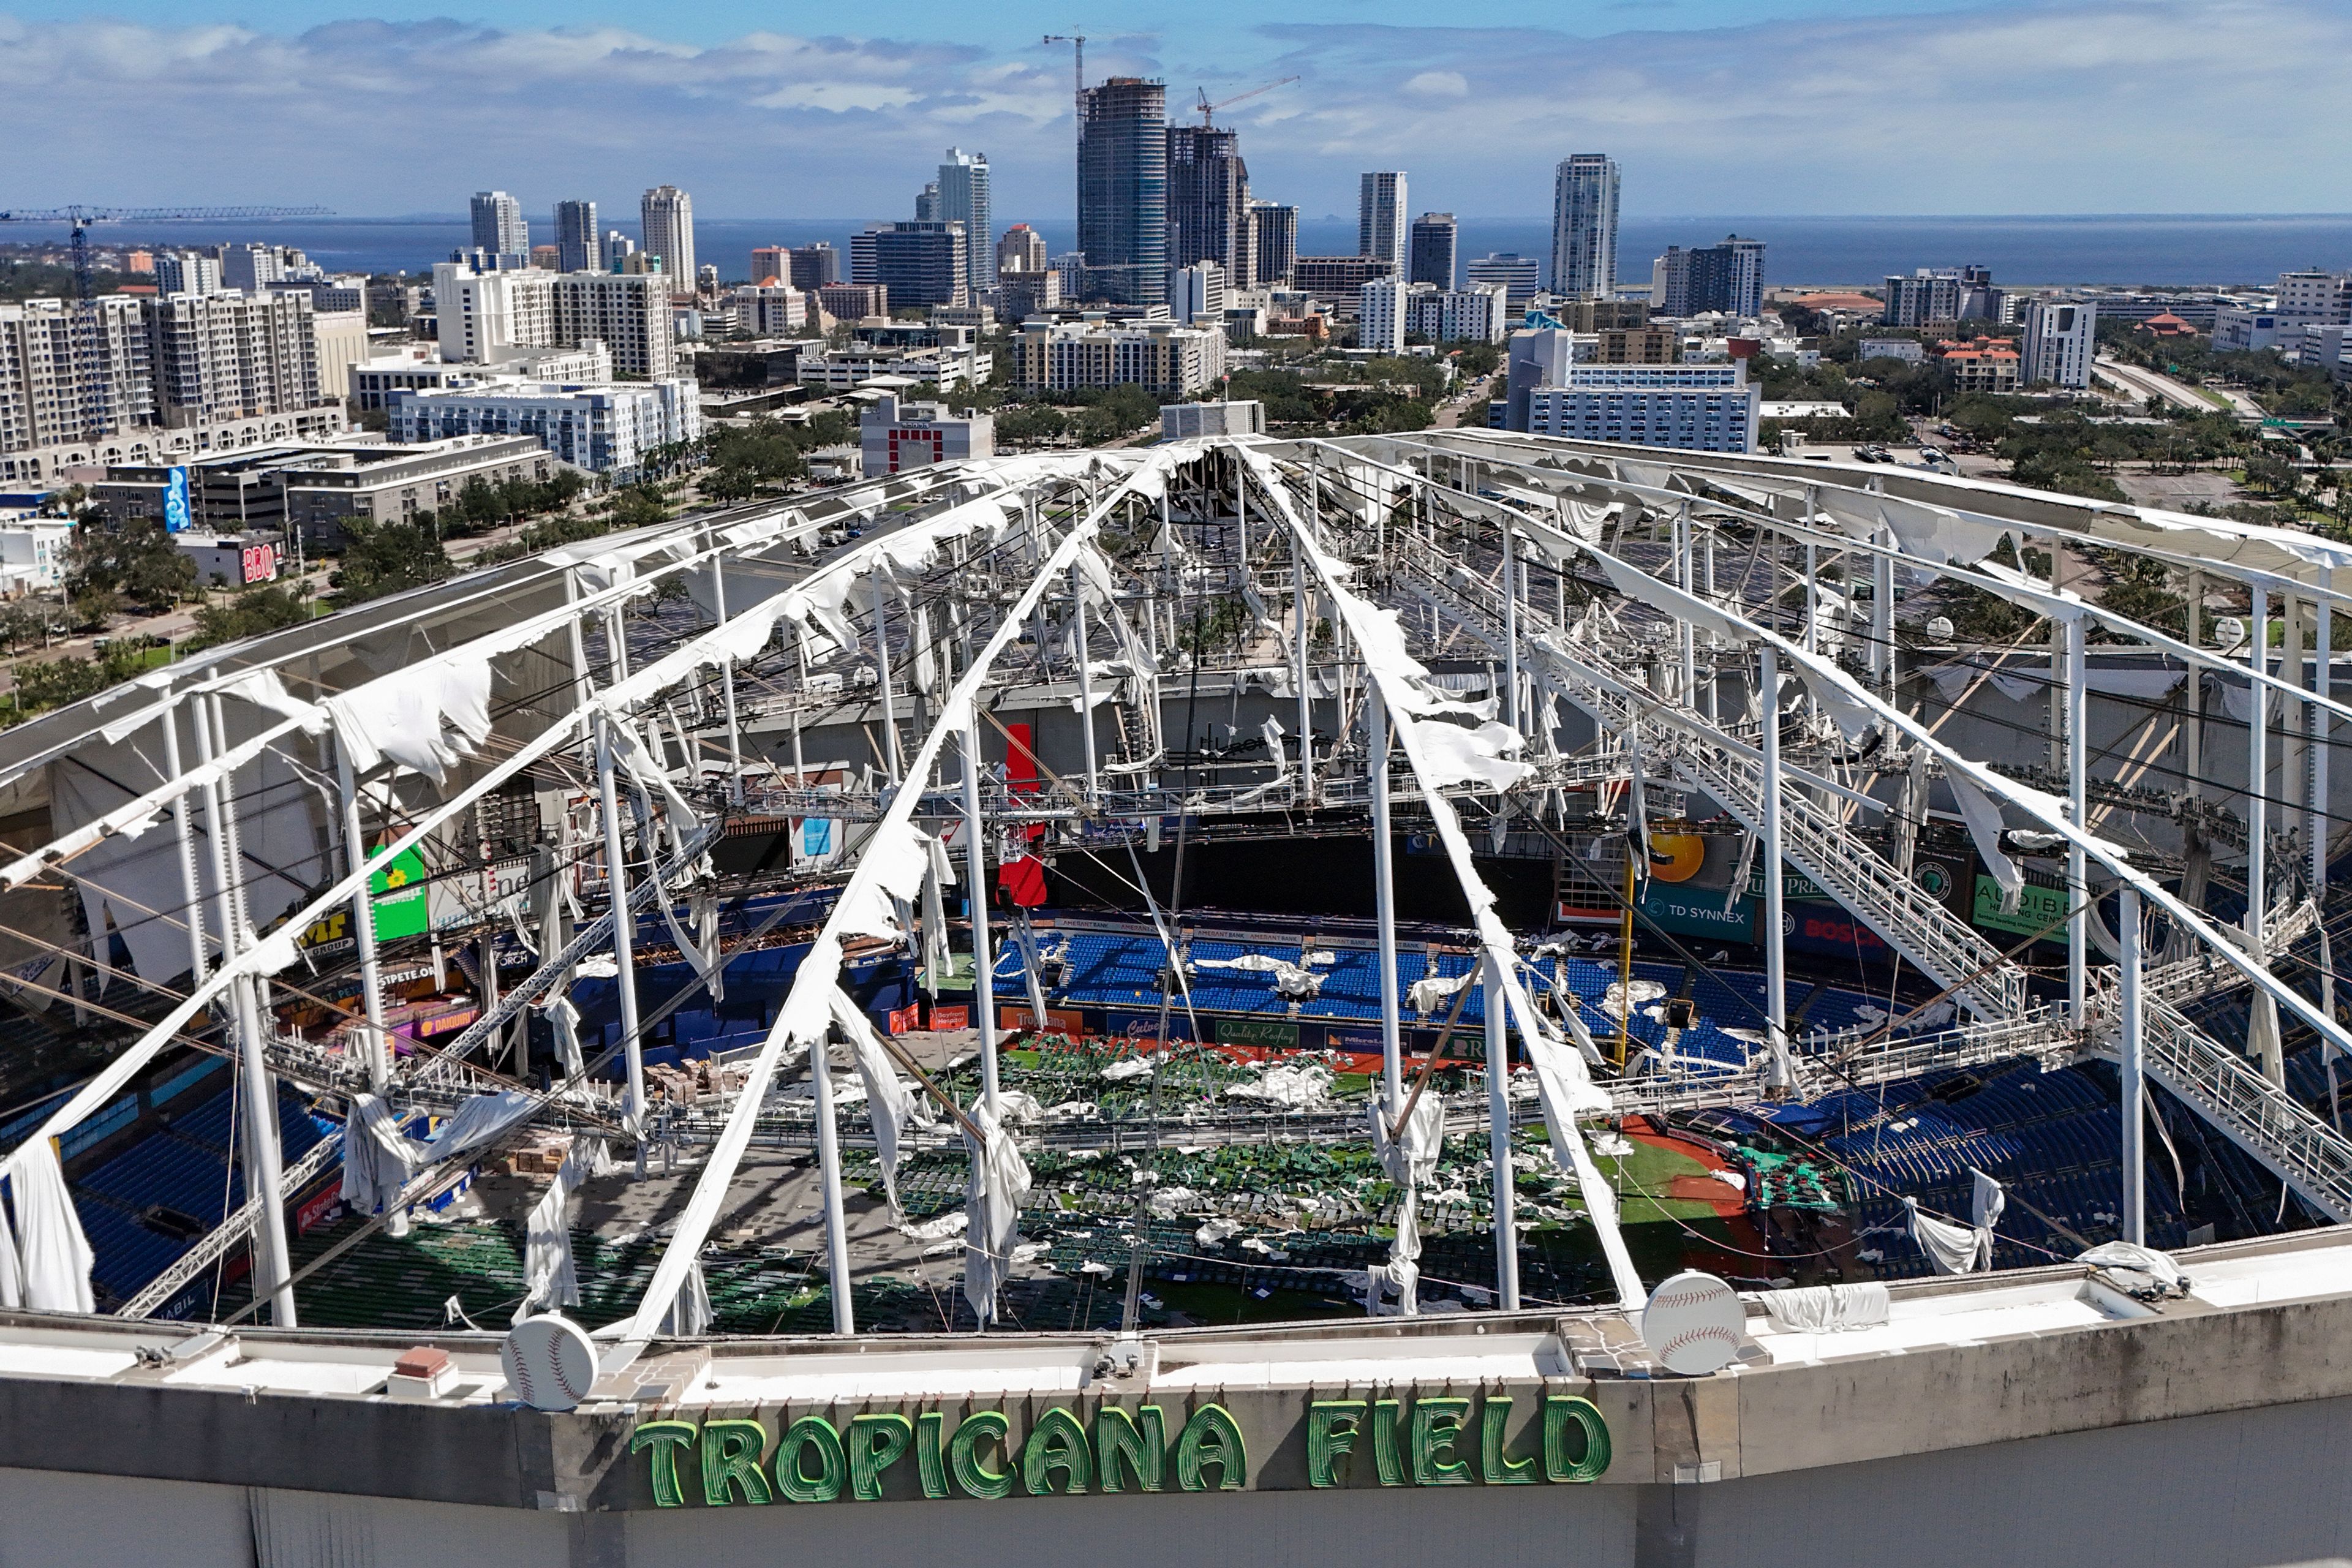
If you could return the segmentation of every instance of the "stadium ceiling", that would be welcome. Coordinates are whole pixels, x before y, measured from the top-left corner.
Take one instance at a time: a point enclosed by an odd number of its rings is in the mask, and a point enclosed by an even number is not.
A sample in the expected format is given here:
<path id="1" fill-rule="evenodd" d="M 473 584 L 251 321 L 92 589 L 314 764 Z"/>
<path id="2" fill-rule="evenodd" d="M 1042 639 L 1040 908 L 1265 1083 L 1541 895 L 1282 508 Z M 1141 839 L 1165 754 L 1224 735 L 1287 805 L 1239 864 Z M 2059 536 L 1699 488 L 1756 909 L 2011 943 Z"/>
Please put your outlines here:
<path id="1" fill-rule="evenodd" d="M 2344 548 L 2302 534 L 1915 471 L 1438 430 L 1314 441 L 1241 437 L 959 463 L 573 544 L 180 662 L 0 737 L 0 795 L 39 839 L 0 869 L 20 998 L 58 1000 L 58 964 L 96 971 L 122 1046 L 6 1158 L 19 1214 L 0 1301 L 88 1310 L 88 1260 L 50 1142 L 108 1104 L 164 1050 L 190 1045 L 236 1059 L 255 1104 L 274 1075 L 348 1102 L 344 1191 L 387 1222 L 534 1125 L 594 1133 L 627 1154 L 690 1136 L 707 1158 L 639 1309 L 606 1332 L 620 1357 L 692 1320 L 697 1256 L 782 1080 L 816 1047 L 846 1051 L 886 1151 L 929 1109 L 971 1148 L 966 1293 L 985 1323 L 1014 1237 L 1025 1173 L 997 1095 L 994 1029 L 982 1031 L 983 1094 L 945 1105 L 842 994 L 844 954 L 878 945 L 937 954 L 948 885 L 981 888 L 1034 841 L 1138 842 L 1160 824 L 1318 810 L 1368 814 L 1382 921 L 1384 1075 L 1373 1122 L 1317 1135 L 1373 1142 L 1401 1185 L 1420 1182 L 1447 1108 L 1418 1090 L 1401 1052 L 1387 850 L 1392 810 L 1427 822 L 1466 899 L 1490 1011 L 1533 1068 L 1555 1158 L 1580 1176 L 1621 1299 L 1643 1299 L 1589 1151 L 1590 1124 L 1631 1110 L 1798 1096 L 1940 1062 L 2111 1055 L 2179 1095 L 2326 1215 L 2352 1219 L 2352 1147 L 2278 1087 L 2279 1012 L 2352 1051 L 2333 1014 L 2272 973 L 2273 957 L 2313 922 L 2327 860 L 2326 724 L 2352 714 L 2305 661 L 2210 646 L 2199 618 L 2211 593 L 2330 640 Z M 1472 830 L 1565 823 L 1572 795 L 1645 849 L 1652 791 L 1711 803 L 1749 836 L 1759 862 L 1801 870 L 1958 1004 L 1949 1026 L 1810 1047 L 1790 1037 L 1780 980 L 1780 878 L 1764 875 L 1769 1025 L 1738 1071 L 1668 1082 L 1625 1074 L 1527 983 L 1528 941 L 1505 926 L 1474 861 Z M 650 1118 L 633 968 L 640 919 L 656 917 L 714 990 L 724 982 L 712 852 L 732 822 L 824 818 L 847 829 L 846 881 L 724 1116 L 685 1132 Z M 441 941 L 512 930 L 532 944 L 529 973 L 494 978 L 464 1031 L 399 1055 L 385 1026 L 372 892 L 411 857 L 464 862 L 505 801 L 535 791 L 573 803 L 522 880 L 481 877 Z M 2243 930 L 2222 930 L 2181 868 L 2174 827 L 2213 828 L 2218 805 L 2093 782 L 2091 640 L 2141 650 L 2149 691 L 2189 676 L 2189 721 L 2202 725 L 2207 676 L 2247 711 L 2249 776 L 2231 789 L 2255 900 Z M 1931 805 L 1965 825 L 1990 874 L 2014 899 L 2028 854 L 2060 859 L 2067 996 L 2038 1000 L 2023 966 L 1915 882 L 1909 844 Z M 623 1001 L 617 1082 L 573 1049 L 547 1089 L 499 1072 L 491 1049 L 531 1009 L 560 1026 L 575 975 L 608 964 Z M 1926 668 L 1964 693 L 2023 672 L 2052 693 L 2047 769 L 2020 768 L 1997 731 L 1915 712 L 1901 683 Z M 1253 750 L 1214 758 L 1168 718 L 1185 685 L 1217 668 L 1297 707 Z M 125 1310 L 136 1315 L 251 1236 L 278 1322 L 298 1316 L 280 1205 L 254 1201 Z M 1079 750 L 1033 789 L 986 761 L 1012 701 L 1081 715 Z M 2099 603 L 2088 563 L 2148 562 L 2195 606 L 2179 637 Z M 831 1074 L 813 1075 L 838 1328 L 851 1329 Z M 361 1000 L 326 1042 L 279 1029 L 272 996 L 314 998 L 355 967 Z M 1916 610 L 1964 600 L 2022 610 L 2014 644 L 1962 647 Z M 851 703 L 871 762 L 810 776 L 803 726 Z M 2179 1004 L 2224 986 L 2246 987 L 2256 1020 L 2245 1047 L 2206 1037 Z M 266 1135 L 250 1140 L 249 1191 L 293 1190 Z M 1402 1235 L 1381 1283 L 1411 1310 L 1415 1242 Z M 1496 1204 L 1504 1304 L 1515 1305 L 1505 1158 Z M 1483 700 L 1430 667 L 1466 659 L 1498 670 Z M 429 1145 L 397 1131 L 416 1111 L 449 1119 Z M 993 1018 L 992 963 L 974 964 L 979 1019 Z M 2274 785 L 2270 754 L 2291 746 L 2302 782 Z M 2309 863 L 2273 851 L 2295 826 Z M 1594 738 L 1562 744 L 1571 713 Z"/>

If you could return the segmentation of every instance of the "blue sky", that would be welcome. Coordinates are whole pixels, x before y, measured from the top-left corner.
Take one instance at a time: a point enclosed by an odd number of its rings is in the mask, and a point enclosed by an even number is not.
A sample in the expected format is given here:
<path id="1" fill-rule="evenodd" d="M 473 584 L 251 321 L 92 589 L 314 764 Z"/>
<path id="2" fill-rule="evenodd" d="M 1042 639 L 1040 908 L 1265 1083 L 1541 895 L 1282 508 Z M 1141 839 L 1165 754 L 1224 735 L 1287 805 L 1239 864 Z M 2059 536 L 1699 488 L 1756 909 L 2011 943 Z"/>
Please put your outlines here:
<path id="1" fill-rule="evenodd" d="M 1070 198 L 1069 53 L 1039 35 L 1087 26 L 1088 72 L 1161 75 L 1175 106 L 1295 73 L 1303 79 L 1234 109 L 1257 191 L 1315 213 L 1351 210 L 1358 170 L 1407 169 L 1414 204 L 1490 216 L 1548 211 L 1550 164 L 1571 151 L 1610 151 L 1622 162 L 1629 214 L 2272 212 L 2352 211 L 2352 162 L 2341 153 L 2352 81 L 2327 63 L 2352 58 L 2352 0 L 2046 0 L 1973 5 L 1801 0 L 1476 0 L 1445 8 L 1389 0 L 1193 1 L 1178 7 L 916 0 L 870 9 L 726 0 L 667 8 L 592 0 L 515 0 L 469 14 L 436 0 L 123 0 L 100 11 L 56 0 L 0 5 L 0 204 L 303 201 L 353 215 L 456 210 L 475 187 L 507 187 L 536 213 L 572 193 L 619 202 L 662 180 L 689 188 L 706 216 L 829 216 L 899 209 L 949 143 L 990 153 L 1003 216 L 1066 215 Z M 873 34 L 841 31 L 871 14 Z"/>

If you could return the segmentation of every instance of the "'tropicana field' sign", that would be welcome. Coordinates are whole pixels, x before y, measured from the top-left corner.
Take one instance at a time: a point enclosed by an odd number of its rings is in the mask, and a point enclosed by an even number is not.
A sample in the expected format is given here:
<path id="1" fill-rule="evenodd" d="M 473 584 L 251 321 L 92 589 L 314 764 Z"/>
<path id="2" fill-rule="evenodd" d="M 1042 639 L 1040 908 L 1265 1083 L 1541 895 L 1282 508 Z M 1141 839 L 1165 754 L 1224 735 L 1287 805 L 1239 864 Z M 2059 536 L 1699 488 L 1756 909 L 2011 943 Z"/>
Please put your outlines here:
<path id="1" fill-rule="evenodd" d="M 653 1500 L 660 1508 L 852 1500 L 1180 1492 L 1308 1488 L 1569 1484 L 1596 1481 L 1611 1464 L 1611 1434 L 1598 1407 L 1588 1398 L 1522 1390 L 1517 1394 L 1313 1400 L 1282 1440 L 1289 1465 L 1254 1464 L 1242 1425 L 1222 1403 L 1199 1403 L 1178 1427 L 1158 1404 L 1095 1405 L 1089 1422 L 1060 1405 L 1036 1409 L 1016 1437 L 1013 1418 L 1002 1409 L 869 1411 L 837 1421 L 814 1411 L 777 1426 L 750 1417 L 642 1421 L 630 1438 Z"/>

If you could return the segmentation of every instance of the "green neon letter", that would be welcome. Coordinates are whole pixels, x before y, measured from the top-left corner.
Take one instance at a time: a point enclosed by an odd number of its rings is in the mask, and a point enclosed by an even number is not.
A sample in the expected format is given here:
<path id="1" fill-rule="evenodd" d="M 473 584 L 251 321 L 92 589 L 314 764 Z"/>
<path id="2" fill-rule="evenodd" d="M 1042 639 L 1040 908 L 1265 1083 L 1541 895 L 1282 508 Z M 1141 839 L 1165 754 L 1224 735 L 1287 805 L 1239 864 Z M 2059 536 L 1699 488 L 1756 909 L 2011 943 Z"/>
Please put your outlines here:
<path id="1" fill-rule="evenodd" d="M 1602 1415 L 1590 1399 L 1573 1396 L 1550 1396 L 1545 1401 L 1543 1443 L 1546 1478 L 1552 1482 L 1591 1482 L 1606 1472 L 1612 1458 L 1611 1436 Z M 1579 1436 L 1570 1437 L 1571 1427 Z"/>
<path id="2" fill-rule="evenodd" d="M 919 1413 L 916 1420 L 916 1445 L 922 1491 L 927 1499 L 938 1500 L 949 1497 L 946 1470 L 943 1460 L 941 1432 L 944 1415 L 939 1410 Z"/>
<path id="3" fill-rule="evenodd" d="M 740 1487 L 745 1501 L 761 1505 L 772 1502 L 772 1493 L 761 1466 L 766 1442 L 765 1429 L 755 1420 L 730 1419 L 710 1421 L 704 1426 L 701 1453 L 705 1502 L 716 1507 L 732 1502 L 731 1488 Z"/>
<path id="4" fill-rule="evenodd" d="M 1204 1490 L 1203 1467 L 1213 1464 L 1220 1468 L 1219 1489 L 1243 1490 L 1249 1468 L 1244 1437 L 1233 1417 L 1222 1405 L 1213 1403 L 1201 1405 L 1192 1415 L 1178 1441 L 1176 1462 L 1180 1486 L 1186 1491 Z"/>
<path id="5" fill-rule="evenodd" d="M 1009 1494 L 1013 1479 L 1010 1471 L 991 1470 L 982 1463 L 977 1451 L 980 1442 L 992 1437 L 1002 1443 L 1009 1431 L 1009 1422 L 1000 1411 L 982 1411 L 965 1416 L 947 1444 L 950 1470 L 959 1488 L 971 1497 L 990 1500 L 1002 1499 Z"/>
<path id="6" fill-rule="evenodd" d="M 1090 1477 L 1090 1458 L 1085 1429 L 1066 1408 L 1053 1407 L 1040 1413 L 1023 1446 L 1022 1465 L 1024 1490 L 1034 1496 L 1055 1495 L 1051 1474 L 1057 1469 L 1064 1473 L 1063 1495 L 1082 1495 L 1087 1491 Z"/>
<path id="7" fill-rule="evenodd" d="M 1488 1394 L 1483 1401 L 1481 1411 L 1481 1479 L 1486 1484 L 1532 1484 L 1536 1481 L 1534 1458 L 1509 1460 L 1506 1455 L 1507 1426 L 1514 1402 L 1509 1395 Z"/>
<path id="8" fill-rule="evenodd" d="M 1164 1419 L 1161 1408 L 1155 1405 L 1141 1405 L 1132 1416 L 1125 1408 L 1107 1404 L 1097 1407 L 1095 1417 L 1095 1467 L 1100 1491 L 1114 1494 L 1125 1489 L 1124 1470 L 1132 1470 L 1144 1491 L 1155 1492 L 1163 1489 L 1165 1455 Z"/>
<path id="9" fill-rule="evenodd" d="M 1399 1442 L 1400 1403 L 1394 1400 L 1379 1400 L 1373 1404 L 1373 1444 L 1380 1484 L 1384 1487 L 1399 1487 L 1407 1483 Z"/>
<path id="10" fill-rule="evenodd" d="M 1462 1397 L 1416 1398 L 1412 1415 L 1412 1455 L 1413 1481 L 1420 1486 L 1467 1484 L 1472 1479 L 1467 1462 L 1454 1457 L 1454 1445 L 1466 1420 L 1471 1401 Z"/>
<path id="11" fill-rule="evenodd" d="M 844 1447 L 837 1429 L 825 1417 L 811 1415 L 792 1423 L 780 1442 L 774 1462 L 777 1487 L 785 1498 L 793 1502 L 829 1502 L 840 1498 L 846 1468 Z M 804 1469 L 805 1457 L 813 1451 L 816 1458 L 817 1471 L 813 1476 Z"/>
<path id="12" fill-rule="evenodd" d="M 881 1475 L 904 1454 L 913 1437 L 913 1425 L 903 1414 L 862 1414 L 851 1419 L 846 1446 L 852 1497 L 858 1500 L 878 1500 L 881 1496 Z"/>
<path id="13" fill-rule="evenodd" d="M 676 1420 L 662 1420 L 642 1424 L 635 1428 L 631 1440 L 631 1452 L 649 1451 L 650 1485 L 657 1508 L 682 1507 L 684 1500 L 677 1475 L 678 1450 L 696 1445 L 699 1428 L 693 1423 Z"/>
<path id="14" fill-rule="evenodd" d="M 1334 1477 L 1334 1461 L 1352 1455 L 1367 1406 L 1361 1400 L 1318 1401 L 1309 1405 L 1307 1447 L 1310 1486 L 1324 1489 L 1340 1484 L 1341 1477 Z"/>

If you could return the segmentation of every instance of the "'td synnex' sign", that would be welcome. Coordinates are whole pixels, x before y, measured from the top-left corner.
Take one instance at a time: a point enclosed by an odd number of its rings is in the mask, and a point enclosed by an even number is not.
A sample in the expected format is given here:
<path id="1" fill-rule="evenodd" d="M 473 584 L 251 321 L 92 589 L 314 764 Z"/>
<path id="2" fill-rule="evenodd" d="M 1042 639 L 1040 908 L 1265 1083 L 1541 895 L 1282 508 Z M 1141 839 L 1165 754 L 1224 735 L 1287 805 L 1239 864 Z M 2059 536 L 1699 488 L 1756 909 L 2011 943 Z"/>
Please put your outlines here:
<path id="1" fill-rule="evenodd" d="M 839 1423 L 823 1412 L 771 1423 L 751 1418 L 644 1421 L 634 1429 L 630 1452 L 644 1456 L 641 1474 L 656 1507 L 1063 1495 L 1573 1483 L 1596 1481 L 1611 1464 L 1611 1434 L 1591 1400 L 1528 1389 L 1468 1395 L 1321 1399 L 1288 1406 L 1278 1430 L 1253 1440 L 1225 1405 L 1203 1401 L 1180 1422 L 1160 1405 L 1103 1403 L 1083 1415 L 1062 1405 L 1032 1406 L 1021 1432 L 1004 1409 L 866 1411 Z"/>

